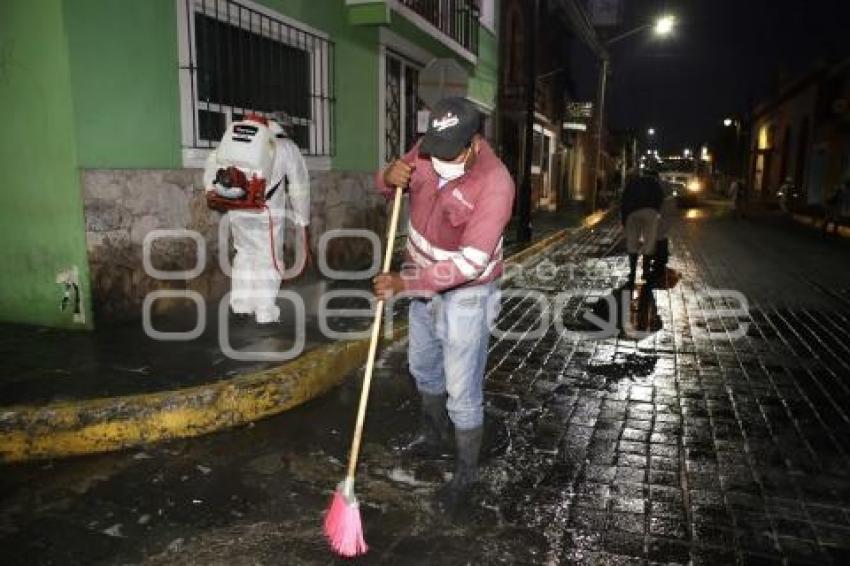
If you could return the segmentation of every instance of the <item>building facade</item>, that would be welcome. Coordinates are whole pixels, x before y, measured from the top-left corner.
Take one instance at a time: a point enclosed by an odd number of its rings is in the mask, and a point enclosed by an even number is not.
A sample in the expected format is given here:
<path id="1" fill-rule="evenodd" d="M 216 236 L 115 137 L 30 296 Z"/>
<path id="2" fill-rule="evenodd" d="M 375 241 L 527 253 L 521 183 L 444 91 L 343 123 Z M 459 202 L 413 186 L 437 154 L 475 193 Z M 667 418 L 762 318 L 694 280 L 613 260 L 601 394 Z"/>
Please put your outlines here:
<path id="1" fill-rule="evenodd" d="M 101 321 L 139 316 L 145 296 L 158 289 L 190 289 L 211 300 L 221 296 L 230 286 L 220 264 L 219 215 L 207 209 L 203 196 L 200 167 L 228 124 L 250 112 L 286 111 L 293 117 L 294 135 L 309 163 L 312 193 L 312 244 L 333 228 L 362 228 L 384 234 L 385 202 L 373 192 L 374 170 L 409 148 L 416 136 L 418 111 L 423 108 L 418 81 L 421 70 L 434 59 L 453 59 L 469 74 L 468 95 L 487 116 L 495 111 L 498 62 L 498 0 L 144 0 L 8 0 L 0 26 L 0 102 L 13 111 L 8 128 L 1 136 L 0 164 L 11 173 L 3 187 L 8 204 L 0 213 L 0 231 L 7 243 L 0 253 L 5 266 L 0 279 L 0 319 L 53 326 L 92 327 L 94 317 Z M 371 258 L 371 244 L 361 238 L 336 238 L 327 246 L 329 264 L 356 265 Z M 143 256 L 158 270 L 190 270 L 193 277 L 168 280 L 151 276 L 143 267 Z M 70 289 L 79 302 L 75 308 L 59 308 Z"/>
<path id="2" fill-rule="evenodd" d="M 564 13 L 564 1 L 538 0 L 538 12 L 535 17 L 532 1 L 502 0 L 502 25 L 500 92 L 500 146 L 505 163 L 520 183 L 523 173 L 528 107 L 530 62 L 529 41 L 535 41 L 533 71 L 535 75 L 532 162 L 531 170 L 532 184 L 532 210 L 553 211 L 563 209 L 577 203 L 590 200 L 595 163 L 594 122 L 594 104 L 590 101 L 575 100 L 573 89 L 570 49 L 575 45 L 574 32 Z"/>
<path id="3" fill-rule="evenodd" d="M 803 77 L 785 84 L 775 97 L 757 106 L 752 117 L 749 175 L 754 199 L 769 202 L 776 200 L 779 187 L 790 177 L 796 188 L 796 196 L 791 203 L 798 208 L 820 208 L 840 183 L 850 177 L 850 60 L 834 65 L 824 66 Z"/>

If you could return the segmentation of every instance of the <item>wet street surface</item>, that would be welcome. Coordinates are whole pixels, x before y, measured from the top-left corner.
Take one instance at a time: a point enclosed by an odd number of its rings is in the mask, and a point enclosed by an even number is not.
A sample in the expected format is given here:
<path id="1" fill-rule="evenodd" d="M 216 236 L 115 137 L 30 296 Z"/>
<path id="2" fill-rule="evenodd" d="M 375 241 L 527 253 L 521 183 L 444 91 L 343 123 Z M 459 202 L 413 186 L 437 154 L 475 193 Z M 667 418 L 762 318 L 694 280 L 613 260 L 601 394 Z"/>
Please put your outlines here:
<path id="1" fill-rule="evenodd" d="M 375 379 L 357 485 L 370 553 L 356 564 L 848 564 L 850 551 L 850 247 L 773 218 L 736 222 L 720 204 L 684 211 L 671 236 L 671 265 L 681 279 L 671 289 L 644 290 L 632 322 L 601 337 L 588 335 L 605 325 L 589 324 L 584 314 L 613 311 L 628 269 L 619 227 L 613 219 L 559 246 L 529 264 L 508 283 L 497 328 L 508 335 L 492 340 L 486 384 L 487 432 L 481 483 L 472 512 L 449 521 L 433 512 L 431 496 L 452 471 L 451 461 L 407 461 L 396 450 L 414 431 L 418 406 L 407 371 L 404 344 L 393 345 L 381 358 Z M 222 433 L 122 453 L 3 467 L 0 482 L 0 546 L 5 564 L 335 564 L 321 534 L 322 513 L 337 482 L 342 479 L 360 382 L 353 378 L 330 395 L 279 416 Z"/>

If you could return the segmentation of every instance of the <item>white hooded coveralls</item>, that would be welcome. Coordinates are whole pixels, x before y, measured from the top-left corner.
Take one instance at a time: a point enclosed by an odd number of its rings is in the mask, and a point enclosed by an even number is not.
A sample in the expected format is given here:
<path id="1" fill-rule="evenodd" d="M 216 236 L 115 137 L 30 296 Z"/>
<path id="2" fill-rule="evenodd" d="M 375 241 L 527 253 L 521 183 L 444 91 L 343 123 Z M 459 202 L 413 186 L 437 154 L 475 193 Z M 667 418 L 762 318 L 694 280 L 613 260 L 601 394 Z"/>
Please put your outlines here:
<path id="1" fill-rule="evenodd" d="M 297 145 L 290 139 L 282 136 L 283 130 L 273 121 L 270 129 L 278 136 L 275 140 L 275 155 L 271 178 L 267 185 L 266 194 L 277 188 L 266 202 L 268 210 L 232 210 L 227 212 L 235 250 L 232 266 L 232 285 L 230 303 L 232 311 L 237 314 L 253 314 L 259 324 L 277 322 L 281 313 L 276 300 L 281 283 L 283 269 L 282 258 L 284 239 L 284 223 L 287 216 L 299 227 L 307 227 L 310 217 L 310 199 L 309 176 L 306 164 Z M 217 169 L 215 151 L 208 158 L 204 175 L 204 186 L 210 191 Z M 292 209 L 285 215 L 287 189 Z M 268 226 L 271 218 L 273 230 Z"/>

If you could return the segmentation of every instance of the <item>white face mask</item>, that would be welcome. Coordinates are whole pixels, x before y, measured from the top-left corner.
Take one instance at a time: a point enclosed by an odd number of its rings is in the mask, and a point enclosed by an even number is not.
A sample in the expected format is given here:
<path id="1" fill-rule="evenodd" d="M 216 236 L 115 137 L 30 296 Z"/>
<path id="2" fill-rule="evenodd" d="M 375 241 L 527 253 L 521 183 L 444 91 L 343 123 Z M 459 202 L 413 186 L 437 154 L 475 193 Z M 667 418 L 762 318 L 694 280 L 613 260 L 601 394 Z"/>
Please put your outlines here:
<path id="1" fill-rule="evenodd" d="M 456 163 L 443 161 L 431 156 L 432 165 L 439 177 L 446 181 L 453 181 L 463 176 L 466 172 L 466 157 L 463 161 Z"/>

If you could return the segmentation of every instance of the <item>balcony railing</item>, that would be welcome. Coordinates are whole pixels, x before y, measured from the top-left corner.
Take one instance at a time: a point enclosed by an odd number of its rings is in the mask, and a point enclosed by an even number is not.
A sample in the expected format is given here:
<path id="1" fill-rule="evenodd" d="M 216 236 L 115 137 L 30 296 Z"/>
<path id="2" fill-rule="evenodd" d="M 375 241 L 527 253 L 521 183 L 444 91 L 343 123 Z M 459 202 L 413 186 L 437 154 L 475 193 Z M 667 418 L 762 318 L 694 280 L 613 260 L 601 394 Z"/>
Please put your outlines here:
<path id="1" fill-rule="evenodd" d="M 437 29 L 473 54 L 478 55 L 479 25 L 479 9 L 476 0 L 399 0 L 400 4 L 408 8 L 421 16 Z"/>

